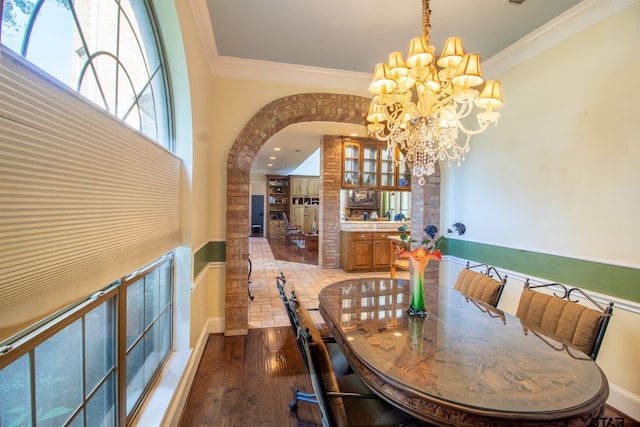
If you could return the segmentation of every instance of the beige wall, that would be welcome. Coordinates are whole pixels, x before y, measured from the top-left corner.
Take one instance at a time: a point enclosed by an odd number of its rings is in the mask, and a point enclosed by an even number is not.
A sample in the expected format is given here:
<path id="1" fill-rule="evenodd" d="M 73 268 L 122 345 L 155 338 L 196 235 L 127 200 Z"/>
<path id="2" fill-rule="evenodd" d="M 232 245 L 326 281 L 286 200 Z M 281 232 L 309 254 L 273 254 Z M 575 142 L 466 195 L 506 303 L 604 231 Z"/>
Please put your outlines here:
<path id="1" fill-rule="evenodd" d="M 639 114 L 640 85 L 629 85 L 629 71 L 640 68 L 640 3 L 631 7 L 591 27 L 499 76 L 503 83 L 505 103 L 499 125 L 474 138 L 470 154 L 463 168 L 448 170 L 447 218 L 458 218 L 455 214 L 466 212 L 467 240 L 640 268 L 640 248 L 637 244 L 639 234 L 634 224 L 640 216 L 640 203 L 635 195 L 640 187 L 640 173 L 637 167 L 640 153 L 636 130 Z"/>

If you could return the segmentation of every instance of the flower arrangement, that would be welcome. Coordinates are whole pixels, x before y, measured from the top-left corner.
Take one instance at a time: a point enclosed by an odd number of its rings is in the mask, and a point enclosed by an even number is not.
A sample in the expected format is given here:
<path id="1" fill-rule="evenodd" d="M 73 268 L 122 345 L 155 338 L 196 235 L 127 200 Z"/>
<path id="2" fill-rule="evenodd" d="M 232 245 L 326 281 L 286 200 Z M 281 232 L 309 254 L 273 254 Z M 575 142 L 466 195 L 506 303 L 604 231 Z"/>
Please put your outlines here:
<path id="1" fill-rule="evenodd" d="M 410 238 L 406 233 L 407 225 L 405 224 L 400 228 L 402 232 L 400 236 L 403 248 L 398 256 L 405 257 L 411 257 L 417 260 L 422 259 L 430 255 L 440 260 L 442 259 L 441 246 L 449 235 L 455 231 L 459 235 L 465 234 L 466 230 L 466 226 L 460 222 L 455 222 L 452 227 L 446 230 L 446 234 L 443 234 L 436 238 L 439 229 L 434 225 L 429 225 L 424 228 L 425 235 L 421 243 L 421 246 L 411 251 L 411 244 L 417 241 Z"/>

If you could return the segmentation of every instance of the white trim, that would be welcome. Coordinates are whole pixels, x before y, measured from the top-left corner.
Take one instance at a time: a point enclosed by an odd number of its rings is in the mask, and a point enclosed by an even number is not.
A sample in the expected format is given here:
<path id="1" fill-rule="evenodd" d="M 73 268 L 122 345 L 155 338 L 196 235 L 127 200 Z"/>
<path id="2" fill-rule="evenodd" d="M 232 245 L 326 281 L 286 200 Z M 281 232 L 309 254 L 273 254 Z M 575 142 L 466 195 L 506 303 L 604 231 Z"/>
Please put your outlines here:
<path id="1" fill-rule="evenodd" d="M 596 301 L 600 304 L 606 305 L 610 302 L 614 302 L 614 310 L 623 310 L 637 314 L 640 314 L 640 303 L 623 299 L 616 297 L 596 292 L 588 291 L 587 293 Z M 551 280 L 534 276 L 526 275 L 514 271 L 501 268 L 497 268 L 498 271 L 502 276 L 507 275 L 507 287 L 509 284 L 509 279 L 524 283 L 528 278 L 531 285 L 537 285 L 554 282 Z M 447 261 L 465 266 L 468 260 L 472 265 L 476 261 L 464 259 L 448 255 L 444 255 L 442 259 Z M 585 299 L 578 294 L 575 294 L 576 298 Z"/>
<path id="2" fill-rule="evenodd" d="M 372 74 L 322 68 L 244 59 L 220 56 L 217 49 L 206 0 L 189 0 L 199 37 L 201 39 L 211 74 L 226 77 L 242 78 L 251 80 L 308 85 L 311 80 L 316 85 L 366 92 Z M 542 26 L 508 47 L 482 62 L 482 68 L 485 75 L 495 76 L 506 71 L 545 50 L 561 42 L 588 27 L 637 2 L 639 0 L 583 0 L 571 9 Z"/>
<path id="3" fill-rule="evenodd" d="M 188 0 L 194 18 L 196 30 L 202 43 L 202 46 L 205 53 L 211 74 L 214 74 L 214 64 L 218 55 L 217 46 L 214 37 L 209 13 L 206 0 Z"/>
<path id="4" fill-rule="evenodd" d="M 213 74 L 219 76 L 271 82 L 307 85 L 311 82 L 318 85 L 348 90 L 353 90 L 365 93 L 371 80 L 371 73 L 366 73 L 340 70 L 300 65 L 286 64 L 264 61 L 218 56 L 213 66 Z"/>
<path id="5" fill-rule="evenodd" d="M 203 242 L 197 245 L 192 248 L 192 253 L 194 254 L 196 253 L 204 247 L 211 241 L 209 240 L 204 240 Z"/>
<path id="6" fill-rule="evenodd" d="M 606 404 L 612 407 L 635 420 L 640 420 L 640 396 L 634 394 L 620 387 L 610 383 L 610 394 Z"/>
<path id="7" fill-rule="evenodd" d="M 575 6 L 496 54 L 482 63 L 483 74 L 494 76 L 506 71 L 547 49 L 565 40 L 588 27 L 636 3 L 639 0 L 583 0 Z"/>
<path id="8" fill-rule="evenodd" d="M 165 419 L 173 414 L 178 413 L 177 419 L 179 420 L 195 372 L 193 373 L 192 377 L 189 381 L 186 374 L 189 372 L 189 366 L 190 356 L 193 354 L 191 350 L 173 352 L 170 362 L 164 368 L 159 381 L 155 386 L 150 396 L 145 402 L 144 406 L 137 417 L 132 423 L 132 425 L 148 426 L 160 426 L 165 425 Z M 182 403 L 176 401 L 175 397 L 184 394 L 184 399 L 180 399 Z M 186 389 L 186 393 L 179 392 Z"/>

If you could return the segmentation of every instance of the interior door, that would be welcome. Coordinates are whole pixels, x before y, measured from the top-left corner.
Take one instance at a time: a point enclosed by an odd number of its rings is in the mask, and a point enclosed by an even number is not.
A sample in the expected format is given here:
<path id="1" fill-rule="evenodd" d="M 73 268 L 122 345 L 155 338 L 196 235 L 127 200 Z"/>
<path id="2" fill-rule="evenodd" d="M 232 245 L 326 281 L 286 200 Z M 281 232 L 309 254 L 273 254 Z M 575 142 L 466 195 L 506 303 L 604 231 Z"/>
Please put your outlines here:
<path id="1" fill-rule="evenodd" d="M 255 235 L 264 236 L 264 195 L 251 195 L 251 235 Z"/>

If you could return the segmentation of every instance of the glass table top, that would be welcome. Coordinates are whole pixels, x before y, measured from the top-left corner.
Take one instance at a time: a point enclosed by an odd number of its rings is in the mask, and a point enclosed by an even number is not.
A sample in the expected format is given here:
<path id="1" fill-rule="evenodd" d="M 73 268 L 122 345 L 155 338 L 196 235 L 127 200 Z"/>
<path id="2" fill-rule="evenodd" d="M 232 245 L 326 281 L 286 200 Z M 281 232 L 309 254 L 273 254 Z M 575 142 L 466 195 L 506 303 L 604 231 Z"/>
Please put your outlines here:
<path id="1" fill-rule="evenodd" d="M 434 285 L 425 287 L 425 302 L 430 315 L 425 320 L 406 315 L 410 297 L 410 282 L 406 280 L 381 278 L 348 280 L 324 287 L 319 296 L 321 313 L 334 334 L 341 334 L 359 360 L 390 382 L 440 400 L 483 410 L 529 412 L 569 410 L 606 395 L 608 388 L 605 377 L 595 362 L 582 352 L 559 341 L 530 332 L 526 335 L 518 318 L 477 301 L 469 299 L 450 287 Z"/>

